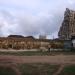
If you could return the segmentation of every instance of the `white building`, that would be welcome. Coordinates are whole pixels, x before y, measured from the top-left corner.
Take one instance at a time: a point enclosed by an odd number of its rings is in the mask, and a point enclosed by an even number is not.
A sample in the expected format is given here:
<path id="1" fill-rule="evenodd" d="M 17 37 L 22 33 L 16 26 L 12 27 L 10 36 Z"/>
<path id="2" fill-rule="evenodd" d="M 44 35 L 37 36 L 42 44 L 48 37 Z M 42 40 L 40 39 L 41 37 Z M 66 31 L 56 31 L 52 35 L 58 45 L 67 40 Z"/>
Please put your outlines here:
<path id="1" fill-rule="evenodd" d="M 39 35 L 39 39 L 46 39 L 46 35 Z"/>

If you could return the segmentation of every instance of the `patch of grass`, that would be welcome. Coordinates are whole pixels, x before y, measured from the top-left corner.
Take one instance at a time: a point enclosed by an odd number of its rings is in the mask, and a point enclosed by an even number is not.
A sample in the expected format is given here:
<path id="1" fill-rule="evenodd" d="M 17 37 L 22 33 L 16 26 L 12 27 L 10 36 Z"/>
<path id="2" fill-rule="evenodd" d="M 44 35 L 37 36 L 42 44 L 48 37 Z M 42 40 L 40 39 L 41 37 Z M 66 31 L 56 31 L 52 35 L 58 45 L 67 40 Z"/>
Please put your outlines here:
<path id="1" fill-rule="evenodd" d="M 16 73 L 10 68 L 0 66 L 0 75 L 16 75 Z"/>
<path id="2" fill-rule="evenodd" d="M 48 56 L 52 55 L 53 56 L 62 54 L 65 55 L 75 55 L 75 52 L 71 52 L 67 51 L 68 52 L 60 51 L 62 52 L 58 51 L 54 52 L 55 51 L 51 52 L 45 51 L 44 52 L 38 51 L 21 51 L 19 52 L 15 51 L 17 52 L 10 51 L 8 52 L 0 52 L 0 55 L 9 55 L 22 56 L 38 56 L 36 55 L 40 56 L 44 56 L 47 55 Z"/>
<path id="3" fill-rule="evenodd" d="M 39 63 L 37 64 L 20 64 L 19 67 L 22 73 L 22 75 L 51 75 L 58 70 L 59 66 L 57 65 L 44 64 Z"/>
<path id="4" fill-rule="evenodd" d="M 14 52 L 8 51 L 10 52 L 0 52 L 0 55 L 9 55 L 22 56 L 28 56 L 39 55 L 39 56 L 46 55 L 50 55 L 50 52 L 46 52 L 34 51 L 26 51 L 18 52 Z"/>
<path id="5" fill-rule="evenodd" d="M 75 75 L 75 65 L 68 65 L 67 67 L 66 65 L 59 75 Z"/>

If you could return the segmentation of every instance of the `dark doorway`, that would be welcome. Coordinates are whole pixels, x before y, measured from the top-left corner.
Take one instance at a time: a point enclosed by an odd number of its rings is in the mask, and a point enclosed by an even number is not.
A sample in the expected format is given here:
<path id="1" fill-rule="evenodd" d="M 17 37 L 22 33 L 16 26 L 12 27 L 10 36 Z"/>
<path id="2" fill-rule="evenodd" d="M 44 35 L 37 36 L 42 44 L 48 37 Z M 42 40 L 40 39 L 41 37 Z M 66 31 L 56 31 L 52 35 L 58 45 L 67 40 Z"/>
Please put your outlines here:
<path id="1" fill-rule="evenodd" d="M 10 45 L 7 47 L 12 48 L 12 44 L 8 44 Z"/>

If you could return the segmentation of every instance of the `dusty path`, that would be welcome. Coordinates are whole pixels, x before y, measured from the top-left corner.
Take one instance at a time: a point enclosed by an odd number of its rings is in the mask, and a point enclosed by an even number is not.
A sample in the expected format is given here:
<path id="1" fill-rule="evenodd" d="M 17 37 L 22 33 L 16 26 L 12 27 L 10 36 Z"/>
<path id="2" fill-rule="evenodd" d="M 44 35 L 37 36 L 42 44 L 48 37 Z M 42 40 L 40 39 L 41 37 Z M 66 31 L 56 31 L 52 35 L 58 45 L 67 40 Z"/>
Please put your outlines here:
<path id="1" fill-rule="evenodd" d="M 0 67 L 7 68 L 9 70 L 10 69 L 14 72 L 15 72 L 16 75 L 21 75 L 21 73 L 17 66 L 17 64 L 10 64 L 12 63 L 8 64 L 10 63 L 3 64 L 5 63 L 0 63 Z M 9 73 L 10 73 L 10 72 L 9 71 Z"/>
<path id="2" fill-rule="evenodd" d="M 75 64 L 75 55 L 63 55 L 49 56 L 19 56 L 5 55 L 0 55 L 0 63 L 4 63 L 3 66 L 5 64 L 7 67 L 6 62 L 8 65 L 8 62 L 12 64 L 13 63 L 43 63 L 56 64 L 60 64 L 61 65 L 58 70 L 58 71 L 53 74 L 54 75 L 59 75 L 60 72 L 61 74 L 62 69 L 63 71 L 64 65 L 68 64 L 66 65 L 71 64 Z M 20 73 L 19 70 L 15 67 L 12 66 L 12 69 L 14 69 L 17 75 L 21 75 L 21 71 Z M 8 66 L 10 66 L 9 64 Z"/>
<path id="3" fill-rule="evenodd" d="M 20 63 L 45 63 L 58 64 L 75 64 L 75 55 L 64 55 L 50 56 L 19 56 L 5 55 L 0 55 L 0 62 L 7 62 Z"/>
<path id="4" fill-rule="evenodd" d="M 54 75 L 59 75 L 63 69 L 65 65 L 61 65 L 58 70 L 58 71 L 53 74 Z"/>

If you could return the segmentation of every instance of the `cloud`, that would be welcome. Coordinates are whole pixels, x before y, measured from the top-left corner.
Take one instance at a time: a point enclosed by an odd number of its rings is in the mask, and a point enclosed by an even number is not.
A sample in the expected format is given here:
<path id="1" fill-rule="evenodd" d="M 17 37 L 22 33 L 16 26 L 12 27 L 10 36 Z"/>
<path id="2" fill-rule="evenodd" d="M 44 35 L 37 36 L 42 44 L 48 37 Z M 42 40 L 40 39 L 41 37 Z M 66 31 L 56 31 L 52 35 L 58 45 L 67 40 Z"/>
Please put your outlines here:
<path id="1" fill-rule="evenodd" d="M 18 24 L 14 22 L 16 22 L 16 18 L 15 20 L 13 16 L 10 12 L 3 10 L 1 10 L 0 13 L 0 36 L 6 36 L 10 34 L 12 33 L 10 32 L 13 32 L 16 24 Z"/>
<path id="2" fill-rule="evenodd" d="M 23 12 L 21 16 L 18 15 L 17 18 L 17 25 L 15 29 L 16 33 L 16 34 L 27 35 L 31 35 L 36 36 L 41 34 L 44 35 L 52 35 L 52 33 L 55 33 L 58 29 L 61 24 L 62 19 L 59 18 L 61 18 L 61 14 L 57 13 L 55 14 L 51 14 L 47 12 L 46 13 L 40 12 L 42 13 L 39 13 L 35 16 L 34 17 L 31 13 L 30 15 L 27 13 L 26 12 L 24 16 Z"/>
<path id="3" fill-rule="evenodd" d="M 3 0 L 0 0 L 0 36 L 6 36 L 10 34 L 20 34 L 25 36 L 30 35 L 37 36 L 41 34 L 44 35 L 44 34 L 49 36 L 50 38 L 57 37 L 57 34 L 61 25 L 63 20 L 64 12 L 66 8 L 67 7 L 71 9 L 75 10 L 75 1 L 73 0 L 56 0 L 58 1 L 52 0 L 53 1 L 47 0 L 5 0 L 7 1 Z"/>
<path id="4" fill-rule="evenodd" d="M 67 1 L 71 4 L 75 4 L 75 0 L 69 0 Z"/>
<path id="5" fill-rule="evenodd" d="M 52 35 L 53 32 L 54 34 L 55 30 L 56 32 L 58 28 L 57 24 L 58 25 L 60 18 L 60 16 L 57 16 L 58 14 L 53 15 L 49 13 L 44 13 L 42 12 L 37 15 L 38 16 L 33 16 L 31 13 L 30 15 L 27 13 L 26 12 L 24 16 L 23 12 L 19 17 L 19 14 L 16 16 L 15 17 L 10 13 L 6 11 L 2 11 L 1 14 L 0 18 L 1 16 L 0 23 L 1 21 L 0 25 L 1 25 L 0 29 L 2 34 L 0 35 L 5 36 L 6 36 L 10 34 L 16 34 L 27 35 L 31 35 L 36 36 L 41 34 L 45 35 L 44 34 L 48 35 Z"/>

